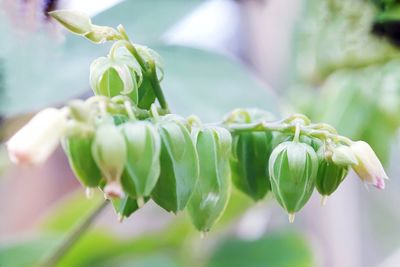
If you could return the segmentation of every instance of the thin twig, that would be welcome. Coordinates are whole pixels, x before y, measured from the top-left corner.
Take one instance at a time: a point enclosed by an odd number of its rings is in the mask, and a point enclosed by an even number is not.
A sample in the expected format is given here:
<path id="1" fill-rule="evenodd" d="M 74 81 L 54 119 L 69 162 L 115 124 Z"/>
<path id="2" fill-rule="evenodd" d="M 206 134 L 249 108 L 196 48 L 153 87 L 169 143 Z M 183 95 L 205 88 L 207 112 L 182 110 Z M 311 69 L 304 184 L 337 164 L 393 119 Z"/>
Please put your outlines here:
<path id="1" fill-rule="evenodd" d="M 38 265 L 40 267 L 52 267 L 56 265 L 62 258 L 79 240 L 83 235 L 90 227 L 97 217 L 102 212 L 109 202 L 110 201 L 104 201 L 91 212 L 78 224 L 72 229 L 61 243 L 55 248 L 51 254 Z"/>

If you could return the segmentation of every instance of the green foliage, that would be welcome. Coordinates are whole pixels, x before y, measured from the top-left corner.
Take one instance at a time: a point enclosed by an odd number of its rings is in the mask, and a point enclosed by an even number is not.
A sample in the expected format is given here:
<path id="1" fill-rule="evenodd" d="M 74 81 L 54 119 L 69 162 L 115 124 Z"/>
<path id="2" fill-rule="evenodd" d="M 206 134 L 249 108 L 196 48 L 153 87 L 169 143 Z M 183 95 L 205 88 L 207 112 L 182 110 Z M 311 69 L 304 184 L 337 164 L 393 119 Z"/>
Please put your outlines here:
<path id="1" fill-rule="evenodd" d="M 79 38 L 72 36 L 67 36 L 65 41 L 62 45 L 47 32 L 41 31 L 24 36 L 26 42 L 21 42 L 18 36 L 14 34 L 13 27 L 7 19 L 6 15 L 1 9 L 0 14 L 0 31 L 3 36 L 7 36 L 7 42 L 0 42 L 0 58 L 3 64 L 1 74 L 4 79 L 1 83 L 4 87 L 0 92 L 0 114 L 10 116 L 39 109 L 49 105 L 53 105 L 85 93 L 88 89 L 87 85 L 88 69 L 91 60 L 103 50 L 99 48 L 94 49 L 93 44 L 82 42 Z M 158 0 L 156 5 L 158 9 L 154 9 L 155 1 L 141 0 L 137 1 L 125 1 L 102 13 L 92 20 L 96 23 L 107 25 L 117 25 L 122 22 L 132 30 L 136 40 L 150 44 L 161 42 L 160 36 L 180 18 L 197 6 L 200 1 L 196 0 L 185 1 L 177 0 Z M 28 97 L 23 97 L 33 90 L 35 92 Z M 157 20 L 153 20 L 156 15 Z"/>
<path id="2" fill-rule="evenodd" d="M 228 267 L 235 266 L 258 267 L 290 267 L 294 266 L 299 267 L 310 267 L 314 266 L 314 261 L 311 249 L 302 236 L 291 232 L 284 233 L 269 233 L 267 236 L 255 241 L 246 241 L 234 238 L 229 238 L 222 243 L 215 251 L 206 267 Z"/>
<path id="3" fill-rule="evenodd" d="M 399 126 L 400 103 L 400 92 L 398 82 L 400 67 L 399 60 L 400 54 L 398 48 L 385 39 L 374 35 L 372 31 L 374 21 L 379 11 L 371 1 L 352 0 L 348 1 L 337 0 L 329 1 L 322 1 L 308 0 L 302 22 L 298 25 L 297 43 L 294 60 L 294 78 L 291 94 L 295 103 L 313 119 L 326 122 L 334 126 L 340 132 L 355 139 L 363 139 L 369 142 L 383 162 L 387 164 L 390 151 L 390 147 Z M 298 95 L 307 96 L 303 98 Z"/>

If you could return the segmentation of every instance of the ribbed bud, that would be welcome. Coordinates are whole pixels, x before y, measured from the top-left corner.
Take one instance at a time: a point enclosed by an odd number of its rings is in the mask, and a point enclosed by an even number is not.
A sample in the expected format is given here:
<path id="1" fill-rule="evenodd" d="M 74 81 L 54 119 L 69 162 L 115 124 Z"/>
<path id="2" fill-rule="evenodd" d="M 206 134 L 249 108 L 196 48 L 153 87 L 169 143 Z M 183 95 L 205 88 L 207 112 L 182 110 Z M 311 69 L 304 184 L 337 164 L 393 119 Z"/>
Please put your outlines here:
<path id="1" fill-rule="evenodd" d="M 198 230 L 204 232 L 208 232 L 222 214 L 228 202 L 230 191 L 230 172 L 229 161 L 232 141 L 230 133 L 226 129 L 219 127 L 205 127 L 207 128 L 196 129 L 192 132 L 192 136 L 195 143 L 199 158 L 200 173 L 199 180 L 187 207 L 189 213 L 193 223 Z"/>
<path id="2" fill-rule="evenodd" d="M 142 121 L 136 122 L 128 122 L 122 125 L 121 126 L 121 131 L 125 139 L 127 150 L 127 162 L 126 160 L 124 171 L 121 178 L 121 182 L 125 192 L 134 198 L 142 198 L 149 195 L 155 186 L 159 177 L 160 171 L 160 158 L 161 142 L 160 137 L 156 129 L 151 123 Z"/>
<path id="3" fill-rule="evenodd" d="M 290 218 L 293 218 L 293 214 L 301 209 L 309 199 L 313 191 L 318 168 L 318 159 L 316 154 L 312 147 L 303 143 L 289 141 L 279 144 L 273 151 L 270 158 L 269 166 L 269 170 L 271 181 L 271 186 L 275 197 L 281 206 L 291 215 Z"/>
<path id="4" fill-rule="evenodd" d="M 123 136 L 117 128 L 112 124 L 102 124 L 97 128 L 91 151 L 95 161 L 107 183 L 104 189 L 106 196 L 111 198 L 118 197 L 122 197 L 123 193 L 120 183 L 120 178 L 123 171 L 126 160 L 126 156 L 127 154 L 125 141 Z"/>
<path id="5" fill-rule="evenodd" d="M 321 147 L 318 152 L 318 157 L 319 163 L 317 176 L 316 181 L 316 187 L 319 193 L 324 197 L 331 195 L 338 187 L 343 180 L 344 180 L 347 175 L 348 171 L 348 166 L 341 166 L 337 165 L 333 162 L 331 160 L 327 160 L 325 156 L 325 151 L 324 147 Z"/>
<path id="6" fill-rule="evenodd" d="M 90 65 L 90 84 L 93 91 L 96 95 L 111 97 L 117 96 L 121 94 L 126 95 L 135 103 L 138 103 L 138 89 L 142 81 L 142 73 L 140 68 L 135 60 L 131 55 L 126 53 L 121 49 L 118 54 L 111 56 L 98 58 Z"/>
<path id="7" fill-rule="evenodd" d="M 199 171 L 198 158 L 197 153 L 189 132 L 185 125 L 179 119 L 174 116 L 167 116 L 159 120 L 158 129 L 161 139 L 161 150 L 160 161 L 161 167 L 159 179 L 151 195 L 154 201 L 165 210 L 175 212 L 182 210 L 185 208 L 193 192 L 198 179 Z"/>
<path id="8" fill-rule="evenodd" d="M 230 162 L 232 173 L 232 180 L 236 187 L 256 201 L 263 198 L 271 188 L 268 170 L 268 164 L 272 149 L 271 140 L 272 142 L 272 133 L 268 132 L 251 132 L 247 133 L 238 133 L 233 139 L 232 156 Z"/>

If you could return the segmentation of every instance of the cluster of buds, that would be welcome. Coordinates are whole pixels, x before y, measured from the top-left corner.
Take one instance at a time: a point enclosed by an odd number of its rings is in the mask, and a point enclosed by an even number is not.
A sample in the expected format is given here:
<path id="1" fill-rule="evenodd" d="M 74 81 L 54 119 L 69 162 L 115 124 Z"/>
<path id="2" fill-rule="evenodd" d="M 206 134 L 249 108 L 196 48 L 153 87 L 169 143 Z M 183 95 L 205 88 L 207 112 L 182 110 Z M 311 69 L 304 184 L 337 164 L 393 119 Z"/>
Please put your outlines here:
<path id="1" fill-rule="evenodd" d="M 316 188 L 324 200 L 335 191 L 347 175 L 350 167 L 356 172 L 363 182 L 371 184 L 380 189 L 384 189 L 384 181 L 387 177 L 380 162 L 369 145 L 362 141 L 354 142 L 337 134 L 330 126 L 323 124 L 312 124 L 305 116 L 295 115 L 281 121 L 271 121 L 272 115 L 260 110 L 235 110 L 219 125 L 204 125 L 197 119 L 186 119 L 173 114 L 160 115 L 154 104 L 150 111 L 142 110 L 130 102 L 122 101 L 120 97 L 92 97 L 85 101 L 77 100 L 60 110 L 46 109 L 40 112 L 25 126 L 10 139 L 7 145 L 11 159 L 16 163 L 37 164 L 44 162 L 61 140 L 72 169 L 82 185 L 89 189 L 100 188 L 108 199 L 126 204 L 129 199 L 138 209 L 150 198 L 165 210 L 175 213 L 187 209 L 197 229 L 207 232 L 221 215 L 229 199 L 231 178 L 236 187 L 255 200 L 261 200 L 270 190 L 280 205 L 287 211 L 292 222 L 295 214 L 305 205 Z M 121 212 L 122 208 L 117 208 L 121 216 L 130 216 Z"/>
<path id="2" fill-rule="evenodd" d="M 385 184 L 384 180 L 388 178 L 379 160 L 373 150 L 366 142 L 360 141 L 354 142 L 347 138 L 339 135 L 333 127 L 325 124 L 313 124 L 306 116 L 297 114 L 280 121 L 272 121 L 267 119 L 271 116 L 263 111 L 238 109 L 233 112 L 225 119 L 225 123 L 232 132 L 234 140 L 232 163 L 233 169 L 237 171 L 233 181 L 238 188 L 255 200 L 263 197 L 270 189 L 280 205 L 288 212 L 290 221 L 294 221 L 294 214 L 300 210 L 307 202 L 311 196 L 315 187 L 322 196 L 322 203 L 325 204 L 326 200 L 338 187 L 347 175 L 350 168 L 354 170 L 363 182 L 373 185 L 379 189 L 383 189 Z"/>
<path id="3" fill-rule="evenodd" d="M 195 115 L 186 119 L 170 113 L 162 92 L 158 72 L 161 66 L 158 55 L 150 49 L 132 44 L 122 28 L 101 31 L 84 15 L 67 11 L 59 11 L 51 14 L 70 30 L 91 40 L 114 40 L 109 56 L 95 60 L 91 67 L 90 82 L 95 96 L 85 100 L 74 100 L 61 109 L 48 108 L 40 112 L 7 142 L 7 146 L 11 160 L 19 164 L 39 164 L 45 162 L 61 141 L 73 172 L 89 194 L 96 188 L 102 190 L 106 198 L 111 200 L 121 219 L 130 215 L 151 199 L 166 211 L 176 213 L 186 209 L 198 231 L 207 232 L 221 216 L 229 200 L 231 179 L 235 186 L 256 201 L 263 199 L 270 190 L 279 203 L 288 213 L 292 222 L 296 213 L 307 203 L 315 187 L 325 199 L 335 191 L 352 167 L 363 181 L 374 185 L 380 189 L 384 188 L 385 171 L 375 154 L 368 144 L 362 141 L 354 142 L 340 135 L 329 125 L 312 123 L 303 115 L 294 115 L 282 120 L 276 120 L 268 112 L 256 109 L 238 109 L 228 114 L 221 124 L 202 124 Z M 155 104 L 157 99 L 161 107 Z"/>

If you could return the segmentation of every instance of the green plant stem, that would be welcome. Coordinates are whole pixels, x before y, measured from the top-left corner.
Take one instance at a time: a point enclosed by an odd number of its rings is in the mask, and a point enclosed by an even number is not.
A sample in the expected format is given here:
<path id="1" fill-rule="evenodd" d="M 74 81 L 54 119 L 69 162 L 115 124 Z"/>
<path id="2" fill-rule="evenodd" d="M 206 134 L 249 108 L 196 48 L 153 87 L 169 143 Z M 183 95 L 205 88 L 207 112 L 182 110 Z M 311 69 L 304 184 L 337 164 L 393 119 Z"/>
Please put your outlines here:
<path id="1" fill-rule="evenodd" d="M 230 131 L 238 133 L 238 132 L 261 131 L 272 131 L 286 133 L 290 133 L 294 134 L 296 131 L 296 125 L 290 124 L 286 124 L 279 122 L 261 122 L 246 124 L 229 124 L 224 126 Z M 326 130 L 319 130 L 313 129 L 308 126 L 299 125 L 299 130 L 300 134 L 303 134 L 320 138 L 326 139 L 330 139 L 336 142 L 345 143 L 343 144 L 350 145 L 352 142 L 352 140 L 346 137 L 335 134 L 330 132 Z"/>
<path id="2" fill-rule="evenodd" d="M 159 102 L 162 109 L 169 110 L 167 102 L 161 87 L 160 84 L 157 73 L 155 64 L 153 63 L 155 62 L 150 62 L 150 73 L 151 83 L 155 94 Z"/>
<path id="3" fill-rule="evenodd" d="M 133 44 L 128 40 L 126 41 L 129 41 L 125 43 L 125 45 L 129 52 L 134 56 L 141 68 L 144 74 L 145 75 L 150 78 L 151 84 L 155 95 L 159 102 L 162 109 L 169 110 L 168 105 L 159 82 L 156 69 L 155 63 L 152 61 L 146 62 L 140 55 L 137 51 Z"/>
<path id="4" fill-rule="evenodd" d="M 104 209 L 108 205 L 109 201 L 103 201 L 78 224 L 69 232 L 65 238 L 53 251 L 39 266 L 42 267 L 52 267 L 56 265 L 62 258 L 77 242 L 90 227 L 95 220 L 98 216 Z"/>

